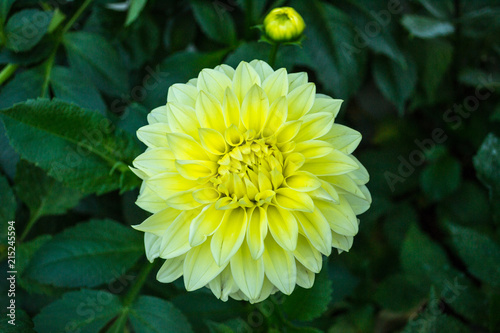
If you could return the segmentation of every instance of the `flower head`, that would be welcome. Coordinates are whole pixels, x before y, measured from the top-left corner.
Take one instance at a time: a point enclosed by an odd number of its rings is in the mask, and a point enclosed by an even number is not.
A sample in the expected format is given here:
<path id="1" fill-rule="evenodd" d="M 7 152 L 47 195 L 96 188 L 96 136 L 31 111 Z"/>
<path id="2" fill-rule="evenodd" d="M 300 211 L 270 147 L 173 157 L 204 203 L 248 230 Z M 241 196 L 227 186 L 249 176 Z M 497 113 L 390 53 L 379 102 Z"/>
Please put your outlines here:
<path id="1" fill-rule="evenodd" d="M 274 9 L 265 17 L 263 26 L 265 34 L 270 40 L 278 43 L 285 42 L 292 42 L 297 40 L 301 37 L 305 27 L 304 20 L 296 10 L 290 7 L 282 7 Z"/>
<path id="2" fill-rule="evenodd" d="M 137 135 L 149 148 L 135 159 L 133 170 L 143 181 L 137 205 L 154 214 L 135 228 L 144 232 L 146 252 L 149 260 L 159 257 L 166 260 L 156 276 L 160 282 L 172 282 L 183 275 L 186 290 L 194 290 L 208 286 L 218 298 L 225 300 L 229 297 L 259 302 L 278 290 L 289 295 L 297 285 L 307 288 L 312 286 L 315 274 L 322 269 L 322 255 L 328 256 L 333 248 L 348 252 L 358 228 L 357 215 L 368 209 L 372 199 L 365 185 L 368 181 L 368 173 L 352 154 L 362 138 L 360 133 L 345 126 L 333 123 L 342 102 L 316 92 L 315 84 L 308 82 L 307 73 L 288 74 L 284 68 L 275 71 L 265 62 L 255 60 L 249 63 L 241 62 L 236 69 L 225 65 L 203 70 L 186 84 L 175 84 L 168 89 L 167 105 L 154 109 L 148 116 L 149 125 L 139 128 Z"/>

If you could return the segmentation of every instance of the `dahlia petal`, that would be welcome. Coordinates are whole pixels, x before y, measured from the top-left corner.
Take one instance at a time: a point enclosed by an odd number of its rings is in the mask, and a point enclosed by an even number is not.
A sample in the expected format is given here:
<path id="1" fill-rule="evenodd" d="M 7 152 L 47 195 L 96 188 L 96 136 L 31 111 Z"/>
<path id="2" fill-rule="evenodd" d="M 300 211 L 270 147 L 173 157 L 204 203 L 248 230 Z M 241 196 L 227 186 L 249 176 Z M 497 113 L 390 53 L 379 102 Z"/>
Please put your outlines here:
<path id="1" fill-rule="evenodd" d="M 240 290 L 236 284 L 231 272 L 229 264 L 222 272 L 209 282 L 208 286 L 211 290 L 215 296 L 223 301 L 227 301 L 230 294 L 238 292 Z"/>
<path id="2" fill-rule="evenodd" d="M 219 265 L 224 265 L 228 263 L 230 259 L 240 247 L 244 239 L 248 221 L 246 210 L 242 208 L 238 208 L 231 210 L 227 210 L 219 227 L 212 237 L 211 242 L 211 250 L 216 263 Z"/>
<path id="3" fill-rule="evenodd" d="M 255 207 L 250 213 L 249 221 L 246 233 L 246 241 L 253 259 L 258 259 L 262 256 L 264 249 L 264 240 L 266 237 L 268 230 L 268 222 L 267 217 L 266 210 L 261 207 Z"/>
<path id="4" fill-rule="evenodd" d="M 332 124 L 332 126 L 328 133 L 324 135 L 321 139 L 331 144 L 332 146 L 346 154 L 351 154 L 357 147 L 362 139 L 362 135 L 357 131 L 345 126 L 338 124 Z"/>
<path id="5" fill-rule="evenodd" d="M 146 232 L 144 235 L 145 253 L 148 260 L 148 261 L 153 262 L 155 259 L 159 257 L 160 249 L 162 238 L 154 234 L 153 234 Z"/>
<path id="6" fill-rule="evenodd" d="M 230 262 L 231 270 L 234 280 L 241 291 L 250 299 L 258 299 L 261 293 L 264 281 L 264 263 L 262 258 L 256 260 L 252 259 L 251 253 L 247 245 L 244 243 L 231 259 Z"/>
<path id="7" fill-rule="evenodd" d="M 191 137 L 185 134 L 175 133 L 169 133 L 165 135 L 171 147 L 171 149 L 176 159 L 185 160 L 210 160 L 210 159 L 203 147 Z"/>
<path id="8" fill-rule="evenodd" d="M 160 257 L 166 259 L 174 258 L 185 253 L 191 249 L 188 241 L 189 233 L 189 221 L 198 213 L 198 209 L 197 211 L 183 211 L 169 226 L 162 237 L 162 242 L 160 248 Z"/>
<path id="9" fill-rule="evenodd" d="M 326 112 L 332 114 L 334 118 L 338 115 L 343 100 L 339 99 L 334 99 L 326 95 L 316 94 L 316 98 L 309 112 L 311 114 L 322 112 Z"/>
<path id="10" fill-rule="evenodd" d="M 151 111 L 147 116 L 148 123 L 151 124 L 159 123 L 163 123 L 168 126 L 168 119 L 167 115 L 166 106 L 165 105 L 156 108 Z"/>
<path id="11" fill-rule="evenodd" d="M 207 188 L 203 188 L 193 191 L 192 194 L 193 198 L 198 202 L 202 204 L 207 204 L 216 202 L 220 197 L 220 194 L 216 189 L 208 187 Z"/>
<path id="12" fill-rule="evenodd" d="M 198 93 L 198 89 L 192 85 L 182 84 L 175 84 L 170 86 L 168 90 L 167 98 L 167 102 L 172 102 L 181 104 L 189 106 L 194 108 L 196 100 Z"/>
<path id="13" fill-rule="evenodd" d="M 156 277 L 158 281 L 164 283 L 169 283 L 177 280 L 181 275 L 182 277 L 184 260 L 185 256 L 183 255 L 178 257 L 167 259 L 163 264 L 157 273 Z"/>
<path id="14" fill-rule="evenodd" d="M 296 262 L 297 278 L 297 285 L 303 288 L 309 289 L 313 286 L 315 279 L 315 274 L 302 265 L 300 262 Z"/>
<path id="15" fill-rule="evenodd" d="M 347 252 L 351 249 L 353 242 L 353 236 L 347 236 L 339 234 L 333 231 L 332 232 L 332 245 L 333 247 L 338 249 L 339 253 L 343 251 Z"/>
<path id="16" fill-rule="evenodd" d="M 293 254 L 279 246 L 272 237 L 266 237 L 265 242 L 265 250 L 263 255 L 265 274 L 269 281 L 273 284 L 282 292 L 287 295 L 291 294 L 295 287 L 296 281 L 296 273 L 297 273 L 295 260 Z"/>
<path id="17" fill-rule="evenodd" d="M 193 248 L 188 252 L 184 261 L 183 271 L 184 277 L 184 282 L 186 290 L 191 291 L 199 289 L 206 285 L 224 270 L 227 265 L 218 266 L 213 257 L 210 248 L 210 242 L 207 241 L 202 244 Z"/>
<path id="18" fill-rule="evenodd" d="M 223 100 L 226 89 L 232 85 L 231 81 L 226 74 L 216 70 L 210 69 L 204 69 L 198 74 L 197 86 L 198 90 L 207 92 L 213 95 L 217 100 L 221 101 Z"/>
<path id="19" fill-rule="evenodd" d="M 349 236 L 353 236 L 357 234 L 358 230 L 358 224 L 356 216 L 353 211 L 346 199 L 340 197 L 339 204 L 332 204 L 322 201 L 315 201 L 315 204 L 319 209 L 323 215 L 327 220 L 329 224 L 331 229 L 335 232 L 339 234 Z"/>
<path id="20" fill-rule="evenodd" d="M 143 182 L 138 198 L 135 203 L 141 208 L 151 213 L 155 213 L 160 211 L 168 207 L 164 199 L 163 199 L 147 186 L 145 182 Z"/>
<path id="21" fill-rule="evenodd" d="M 303 155 L 307 159 L 312 159 L 322 157 L 327 155 L 331 153 L 334 149 L 332 145 L 327 142 L 320 140 L 310 140 L 306 141 L 298 142 L 295 147 L 294 151 Z"/>
<path id="22" fill-rule="evenodd" d="M 361 214 L 368 210 L 371 204 L 372 200 L 371 195 L 366 186 L 361 184 L 360 188 L 364 195 L 365 195 L 366 199 L 363 199 L 357 196 L 352 195 L 349 193 L 343 194 L 344 198 L 346 199 L 353 210 L 353 212 L 357 215 Z"/>
<path id="23" fill-rule="evenodd" d="M 189 191 L 180 192 L 176 194 L 171 196 L 166 200 L 166 204 L 172 207 L 173 208 L 180 210 L 191 210 L 199 207 L 204 205 L 194 200 L 193 199 L 193 190 L 187 190 Z"/>
<path id="24" fill-rule="evenodd" d="M 266 94 L 268 98 L 270 103 L 272 103 L 276 100 L 281 97 L 285 97 L 288 93 L 288 82 L 287 73 L 286 69 L 282 68 L 269 75 L 264 81 L 263 79 L 262 87 Z"/>
<path id="25" fill-rule="evenodd" d="M 198 185 L 195 181 L 184 178 L 183 176 L 176 172 L 166 172 L 154 176 L 145 181 L 147 185 L 150 188 L 162 198 L 166 200 L 170 197 L 180 192 L 185 191 L 192 189 Z"/>
<path id="26" fill-rule="evenodd" d="M 307 193 L 299 192 L 290 188 L 281 188 L 276 190 L 276 201 L 279 206 L 288 209 L 286 210 L 299 211 L 312 212 L 314 209 L 314 203 L 310 196 Z"/>
<path id="27" fill-rule="evenodd" d="M 306 237 L 299 235 L 297 243 L 297 247 L 293 253 L 296 259 L 306 268 L 311 271 L 318 274 L 321 269 L 322 265 L 322 257 L 319 251 L 313 247 Z M 330 232 L 327 233 L 331 234 Z"/>
<path id="28" fill-rule="evenodd" d="M 148 125 L 142 127 L 137 130 L 137 135 L 140 141 L 142 141 L 147 146 L 151 148 L 161 147 L 166 148 L 164 147 L 169 147 L 169 143 L 165 135 L 170 131 L 168 125 L 163 123 L 156 123 Z"/>
<path id="29" fill-rule="evenodd" d="M 223 121 L 222 122 L 223 117 L 222 106 L 219 100 L 214 96 L 202 90 L 199 93 L 196 103 L 195 109 L 198 120 L 202 128 L 212 128 L 221 132 L 225 131 L 225 125 Z"/>
<path id="30" fill-rule="evenodd" d="M 225 139 L 228 144 L 232 146 L 236 146 L 240 145 L 243 141 L 244 139 L 241 133 L 235 125 L 234 124 L 232 125 L 226 129 L 225 134 Z"/>
<path id="31" fill-rule="evenodd" d="M 202 146 L 208 151 L 213 154 L 218 155 L 223 155 L 228 151 L 228 147 L 224 138 L 221 133 L 213 129 L 205 128 L 201 128 L 197 131 L 199 131 L 199 135 Z"/>
<path id="32" fill-rule="evenodd" d="M 329 131 L 334 122 L 334 118 L 331 113 L 323 112 L 318 113 L 310 114 L 303 117 L 302 118 L 303 123 L 300 131 L 295 138 L 295 141 L 306 141 L 315 139 L 324 135 Z"/>
<path id="33" fill-rule="evenodd" d="M 233 79 L 233 90 L 236 96 L 241 103 L 246 95 L 253 85 L 261 85 L 260 77 L 256 70 L 251 66 L 247 63 L 242 61 L 237 67 L 234 74 Z"/>
<path id="34" fill-rule="evenodd" d="M 218 166 L 217 162 L 198 160 L 176 160 L 175 163 L 176 169 L 179 173 L 183 177 L 187 179 L 194 180 L 202 179 L 216 174 Z"/>
<path id="35" fill-rule="evenodd" d="M 303 192 L 309 192 L 315 190 L 322 186 L 321 181 L 317 177 L 310 173 L 303 171 L 299 171 L 294 174 L 290 176 L 285 179 L 287 186 L 296 191 Z"/>
<path id="36" fill-rule="evenodd" d="M 227 75 L 229 79 L 233 80 L 232 79 L 234 75 L 235 70 L 231 66 L 224 64 L 223 64 L 216 66 L 214 69 L 223 73 Z"/>
<path id="37" fill-rule="evenodd" d="M 249 65 L 253 67 L 259 75 L 262 83 L 267 77 L 268 77 L 274 73 L 274 71 L 271 66 L 264 61 L 255 59 L 250 62 L 249 61 Z"/>
<path id="38" fill-rule="evenodd" d="M 338 175 L 348 173 L 352 174 L 355 169 L 356 171 L 359 167 L 358 163 L 352 158 L 352 155 L 347 155 L 337 150 L 333 150 L 329 155 L 319 158 L 311 160 L 305 162 L 302 168 L 303 171 L 307 171 L 318 176 Z"/>
<path id="39" fill-rule="evenodd" d="M 305 84 L 308 82 L 308 74 L 305 72 L 301 72 L 299 73 L 294 73 L 288 74 L 288 82 L 289 86 L 288 91 L 290 92 L 296 89 L 296 88 Z"/>
<path id="40" fill-rule="evenodd" d="M 303 233 L 309 240 L 314 247 L 323 254 L 328 255 L 331 253 L 332 240 L 331 239 L 330 226 L 328 222 L 321 212 L 316 208 L 313 213 L 298 212 L 294 212 L 295 217 L 296 217 L 299 224 Z"/>
<path id="41" fill-rule="evenodd" d="M 273 101 L 271 105 L 269 111 L 268 118 L 265 124 L 263 133 L 265 137 L 268 137 L 275 134 L 280 127 L 285 123 L 287 116 L 287 104 L 286 97 L 282 96 Z"/>
<path id="42" fill-rule="evenodd" d="M 208 206 L 204 207 L 200 214 L 193 219 L 190 224 L 189 233 L 189 242 L 192 247 L 197 246 L 201 244 L 206 240 L 208 236 L 212 235 L 217 229 L 220 225 L 226 211 L 221 210 L 217 210 L 213 204 Z"/>
<path id="43" fill-rule="evenodd" d="M 352 172 L 351 172 L 347 175 L 352 178 L 356 184 L 361 185 L 368 183 L 369 179 L 369 175 L 366 169 L 359 161 L 355 156 L 351 155 L 348 156 L 357 164 L 358 168 Z"/>
<path id="44" fill-rule="evenodd" d="M 145 232 L 154 234 L 158 236 L 162 236 L 167 229 L 174 220 L 180 215 L 181 211 L 168 207 L 159 212 L 152 215 L 140 224 L 132 226 L 134 229 Z"/>
<path id="45" fill-rule="evenodd" d="M 229 128 L 233 125 L 238 129 L 240 128 L 240 103 L 238 99 L 233 90 L 227 88 L 224 97 L 222 107 L 223 114 L 226 127 Z"/>
<path id="46" fill-rule="evenodd" d="M 297 221 L 294 215 L 289 211 L 273 205 L 267 206 L 267 215 L 269 231 L 275 240 L 280 246 L 289 251 L 294 251 L 297 245 L 298 230 L 298 226 Z"/>
<path id="47" fill-rule="evenodd" d="M 246 129 L 250 130 L 254 130 L 256 134 L 259 134 L 262 130 L 265 121 L 266 121 L 269 108 L 269 101 L 263 90 L 258 85 L 254 85 L 248 92 L 245 97 L 242 104 L 241 109 L 241 120 Z"/>
<path id="48" fill-rule="evenodd" d="M 328 182 L 334 186 L 334 187 L 356 196 L 362 199 L 366 199 L 365 194 L 361 191 L 360 186 L 347 174 L 342 175 L 320 177 L 324 180 Z"/>
<path id="49" fill-rule="evenodd" d="M 167 117 L 170 130 L 175 133 L 183 133 L 195 138 L 198 138 L 198 129 L 200 125 L 196 116 L 195 110 L 189 106 L 181 105 L 172 102 L 168 102 L 166 109 Z"/>
<path id="50" fill-rule="evenodd" d="M 288 108 L 288 116 L 287 120 L 295 120 L 299 119 L 307 113 L 311 108 L 314 102 L 316 90 L 314 83 L 307 83 L 300 86 L 289 92 L 287 96 Z"/>
<path id="51" fill-rule="evenodd" d="M 140 155 L 133 161 L 133 165 L 138 169 L 150 176 L 160 173 L 167 172 L 176 172 L 175 163 L 175 158 L 172 153 L 170 149 L 166 148 L 148 148 L 144 153 Z"/>
<path id="52" fill-rule="evenodd" d="M 298 134 L 301 129 L 302 124 L 302 120 L 297 120 L 293 121 L 290 121 L 285 123 L 278 131 L 276 135 L 276 139 L 278 144 L 281 144 L 286 143 L 292 140 Z"/>

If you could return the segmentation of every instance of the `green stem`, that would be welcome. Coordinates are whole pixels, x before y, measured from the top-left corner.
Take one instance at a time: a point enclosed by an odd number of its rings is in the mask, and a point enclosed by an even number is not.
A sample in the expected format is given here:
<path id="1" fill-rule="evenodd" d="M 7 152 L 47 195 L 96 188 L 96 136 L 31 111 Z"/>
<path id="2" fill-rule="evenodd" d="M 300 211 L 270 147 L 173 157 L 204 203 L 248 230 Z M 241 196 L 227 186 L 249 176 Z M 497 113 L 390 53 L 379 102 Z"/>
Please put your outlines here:
<path id="1" fill-rule="evenodd" d="M 140 272 L 134 285 L 132 286 L 123 300 L 123 309 L 119 317 L 115 321 L 113 325 L 107 330 L 107 333 L 116 333 L 123 332 L 126 325 L 127 321 L 128 314 L 130 310 L 130 307 L 137 297 L 148 276 L 154 265 L 153 263 L 147 262 L 143 267 Z"/>
<path id="2" fill-rule="evenodd" d="M 273 44 L 269 57 L 269 65 L 272 67 L 274 67 L 276 59 L 277 52 L 280 45 L 280 43 L 277 43 Z"/>
<path id="3" fill-rule="evenodd" d="M 28 234 L 29 232 L 38 220 L 40 216 L 40 209 L 37 210 L 37 211 L 32 214 L 31 215 L 27 225 L 20 237 L 19 240 L 22 242 Z"/>
<path id="4" fill-rule="evenodd" d="M 18 64 L 9 64 L 5 66 L 0 73 L 0 85 L 4 83 L 5 81 L 9 79 L 11 75 L 15 72 L 18 67 Z"/>
<path id="5" fill-rule="evenodd" d="M 46 63 L 45 74 L 44 81 L 42 87 L 41 97 L 47 97 L 49 83 L 50 81 L 51 73 L 54 63 L 54 62 L 58 47 L 58 43 L 54 49 L 52 53 L 48 59 Z"/>
<path id="6" fill-rule="evenodd" d="M 94 0 L 85 0 L 85 1 L 82 5 L 66 24 L 63 28 L 62 31 L 62 35 L 68 31 L 73 25 L 81 15 L 91 3 Z"/>

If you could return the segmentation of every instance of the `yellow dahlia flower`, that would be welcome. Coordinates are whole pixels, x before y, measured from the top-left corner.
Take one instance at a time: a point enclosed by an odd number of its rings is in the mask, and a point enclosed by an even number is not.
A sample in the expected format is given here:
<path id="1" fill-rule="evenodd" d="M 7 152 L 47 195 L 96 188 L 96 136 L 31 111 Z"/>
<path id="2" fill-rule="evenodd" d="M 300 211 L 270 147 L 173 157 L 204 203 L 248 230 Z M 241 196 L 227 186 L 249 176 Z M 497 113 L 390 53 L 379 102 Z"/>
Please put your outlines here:
<path id="1" fill-rule="evenodd" d="M 367 171 L 351 153 L 361 141 L 361 133 L 334 122 L 342 101 L 317 93 L 314 83 L 310 83 L 306 73 L 288 74 L 284 68 L 275 71 L 265 62 L 255 60 L 249 63 L 241 62 L 236 69 L 226 65 L 204 70 L 186 84 L 175 84 L 169 88 L 167 104 L 153 110 L 148 116 L 148 124 L 137 131 L 138 136 L 149 148 L 135 159 L 133 171 L 143 180 L 137 205 L 154 214 L 135 228 L 145 233 L 146 255 L 151 261 L 158 257 L 166 260 L 156 276 L 160 282 L 171 282 L 182 276 L 188 292 L 208 286 L 219 299 L 226 300 L 230 297 L 259 303 L 278 290 L 289 295 L 297 285 L 310 288 L 322 266 L 322 255 L 330 255 L 332 247 L 342 251 L 348 251 L 358 230 L 357 215 L 367 210 L 372 200 L 365 185 L 369 178 Z"/>
<path id="2" fill-rule="evenodd" d="M 265 18 L 263 25 L 264 31 L 269 39 L 275 42 L 281 43 L 282 42 L 289 42 L 294 41 L 300 38 L 305 28 L 305 24 L 303 19 L 299 13 L 294 9 L 290 7 L 281 7 L 273 9 Z"/>

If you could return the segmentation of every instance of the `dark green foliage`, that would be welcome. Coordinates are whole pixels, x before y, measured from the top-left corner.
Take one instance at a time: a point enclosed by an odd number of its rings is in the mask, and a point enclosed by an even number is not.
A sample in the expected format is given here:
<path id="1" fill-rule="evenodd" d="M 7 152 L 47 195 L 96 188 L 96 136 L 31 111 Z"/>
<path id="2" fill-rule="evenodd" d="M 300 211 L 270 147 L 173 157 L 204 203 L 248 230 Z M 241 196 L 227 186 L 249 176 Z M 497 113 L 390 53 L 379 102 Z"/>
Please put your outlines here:
<path id="1" fill-rule="evenodd" d="M 500 332 L 500 3 L 495 0 L 401 0 L 278 0 L 142 0 L 120 1 L 98 0 L 60 1 L 0 0 L 0 257 L 2 273 L 7 271 L 10 246 L 16 246 L 16 327 L 7 315 L 9 281 L 2 277 L 0 332 L 113 332 L 221 332 L 298 332 L 302 333 L 417 332 Z M 360 217 L 360 228 L 350 252 L 323 258 L 323 268 L 311 289 L 296 288 L 289 297 L 278 293 L 257 304 L 217 300 L 207 288 L 187 293 L 181 279 L 166 285 L 154 279 L 163 259 L 149 264 L 144 257 L 143 235 L 132 228 L 150 215 L 135 205 L 140 181 L 128 168 L 135 157 L 147 148 L 135 138 L 137 129 L 147 123 L 147 112 L 166 103 L 169 86 L 195 78 L 200 70 L 224 63 L 235 67 L 243 60 L 268 60 L 273 46 L 259 42 L 258 28 L 268 11 L 277 6 L 293 6 L 303 17 L 307 26 L 302 46 L 282 45 L 277 52 L 275 68 L 285 67 L 289 73 L 305 71 L 319 92 L 345 101 L 335 122 L 354 128 L 364 135 L 360 146 L 354 153 L 370 172 L 368 187 L 373 197 L 372 207 Z M 16 229 L 16 244 L 8 240 L 9 226 Z"/>

